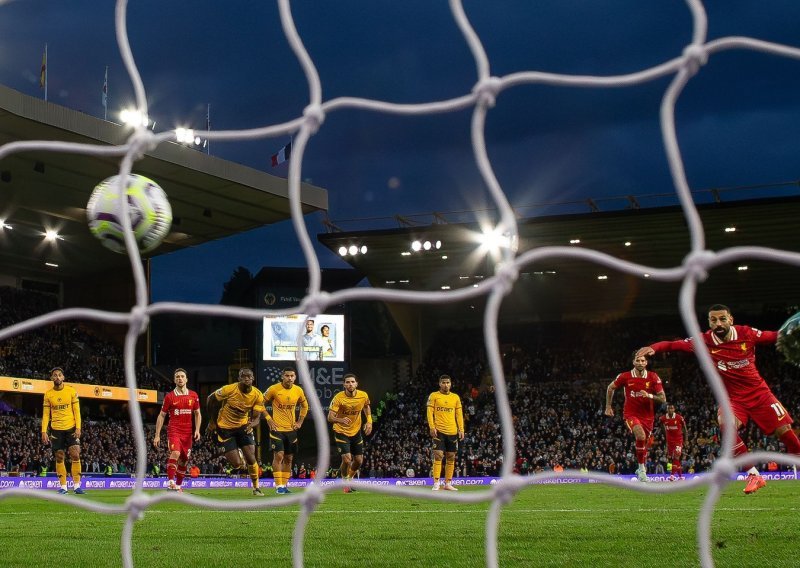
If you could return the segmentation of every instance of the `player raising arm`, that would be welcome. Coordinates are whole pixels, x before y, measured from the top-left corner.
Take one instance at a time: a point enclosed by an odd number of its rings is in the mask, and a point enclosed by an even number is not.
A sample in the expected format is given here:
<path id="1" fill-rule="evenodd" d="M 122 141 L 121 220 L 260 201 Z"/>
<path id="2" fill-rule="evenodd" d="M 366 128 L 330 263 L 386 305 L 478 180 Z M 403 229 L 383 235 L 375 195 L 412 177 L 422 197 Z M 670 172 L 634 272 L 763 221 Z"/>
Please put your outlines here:
<path id="1" fill-rule="evenodd" d="M 356 375 L 349 373 L 344 375 L 344 390 L 336 394 L 331 402 L 327 420 L 333 424 L 334 436 L 337 449 L 341 456 L 341 476 L 343 480 L 352 479 L 358 472 L 363 462 L 363 455 L 364 441 L 362 435 L 362 411 L 366 418 L 363 428 L 363 434 L 370 435 L 372 430 L 372 421 L 369 397 L 364 391 L 356 389 L 358 385 Z M 353 489 L 345 486 L 344 493 L 352 493 Z"/>
<path id="2" fill-rule="evenodd" d="M 666 397 L 661 380 L 656 373 L 647 370 L 647 359 L 643 356 L 636 355 L 633 359 L 633 369 L 619 374 L 607 387 L 605 415 L 614 416 L 612 401 L 615 391 L 619 388 L 623 388 L 624 396 L 623 416 L 627 427 L 634 436 L 636 458 L 638 463 L 637 476 L 640 482 L 648 482 L 646 469 L 647 443 L 652 433 L 654 420 L 654 403 L 662 404 L 666 401 Z"/>
<path id="3" fill-rule="evenodd" d="M 707 349 L 717 369 L 728 394 L 735 419 L 733 456 L 738 456 L 749 452 L 738 432 L 750 419 L 767 435 L 773 435 L 783 442 L 789 454 L 800 455 L 800 441 L 791 428 L 793 420 L 761 376 L 756 366 L 756 345 L 776 343 L 778 333 L 774 331 L 763 331 L 744 325 L 734 325 L 734 317 L 729 307 L 716 303 L 708 309 L 709 330 L 702 335 L 699 347 L 692 338 L 676 341 L 663 341 L 641 348 L 636 354 L 649 356 L 655 353 L 675 351 L 694 352 L 698 347 Z M 750 494 L 765 486 L 766 482 L 755 467 L 748 469 L 748 479 L 743 493 Z M 722 413 L 718 408 L 717 415 L 721 430 L 726 430 Z"/>

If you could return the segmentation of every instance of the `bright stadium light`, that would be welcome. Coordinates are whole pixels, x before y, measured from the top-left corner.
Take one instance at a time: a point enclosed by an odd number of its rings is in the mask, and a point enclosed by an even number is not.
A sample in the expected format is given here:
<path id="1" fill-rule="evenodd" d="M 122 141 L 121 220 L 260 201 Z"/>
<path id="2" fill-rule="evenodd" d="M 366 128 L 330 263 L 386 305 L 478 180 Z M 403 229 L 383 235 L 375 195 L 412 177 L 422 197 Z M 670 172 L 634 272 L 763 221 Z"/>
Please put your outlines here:
<path id="1" fill-rule="evenodd" d="M 52 242 L 59 240 L 63 240 L 63 239 L 56 230 L 48 229 L 43 235 L 47 241 Z"/>
<path id="2" fill-rule="evenodd" d="M 368 250 L 367 246 L 366 245 L 362 245 L 360 249 L 360 253 L 362 254 L 366 254 Z"/>
<path id="3" fill-rule="evenodd" d="M 598 275 L 597 278 L 599 280 L 607 280 L 608 278 L 608 276 L 606 275 Z"/>
<path id="4" fill-rule="evenodd" d="M 736 231 L 736 227 L 734 226 L 730 226 L 728 227 L 727 227 L 723 230 L 727 233 L 732 233 Z"/>
<path id="5" fill-rule="evenodd" d="M 572 239 L 568 242 L 571 244 L 580 244 L 581 242 L 581 240 L 576 238 L 577 239 Z"/>
<path id="6" fill-rule="evenodd" d="M 354 256 L 357 254 L 358 254 L 358 247 L 355 245 L 350 245 L 349 249 L 348 250 L 349 253 Z"/>
<path id="7" fill-rule="evenodd" d="M 432 246 L 432 244 L 431 242 L 426 240 L 423 244 L 424 251 L 425 250 L 431 250 Z"/>
<path id="8" fill-rule="evenodd" d="M 340 246 L 338 250 L 339 254 L 343 257 L 347 255 L 347 247 L 343 246 Z"/>
<path id="9" fill-rule="evenodd" d="M 6 229 L 10 230 L 14 228 L 9 224 L 7 224 L 5 219 L 0 219 L 0 229 Z"/>
<path id="10" fill-rule="evenodd" d="M 420 251 L 422 247 L 422 243 L 420 241 L 416 240 L 412 242 L 411 246 L 412 250 L 416 252 Z"/>
<path id="11" fill-rule="evenodd" d="M 133 127 L 142 126 L 146 127 L 155 126 L 155 122 L 151 122 L 149 118 L 137 109 L 123 109 L 120 113 L 120 118 L 123 124 Z"/>
<path id="12" fill-rule="evenodd" d="M 626 247 L 630 247 L 632 245 L 631 241 L 626 241 L 625 243 L 624 241 L 624 246 Z"/>

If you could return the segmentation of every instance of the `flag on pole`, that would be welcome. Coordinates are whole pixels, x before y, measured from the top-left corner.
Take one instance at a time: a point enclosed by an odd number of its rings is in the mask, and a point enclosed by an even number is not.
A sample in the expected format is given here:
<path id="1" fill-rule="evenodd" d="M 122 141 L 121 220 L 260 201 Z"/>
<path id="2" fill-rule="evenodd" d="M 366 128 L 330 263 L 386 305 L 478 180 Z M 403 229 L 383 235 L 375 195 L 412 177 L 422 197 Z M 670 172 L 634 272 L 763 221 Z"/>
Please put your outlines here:
<path id="1" fill-rule="evenodd" d="M 105 74 L 104 81 L 102 89 L 102 94 L 101 98 L 103 107 L 107 109 L 108 85 L 108 65 L 105 68 Z"/>
<path id="2" fill-rule="evenodd" d="M 292 143 L 291 141 L 282 148 L 275 154 L 271 156 L 271 164 L 273 168 L 289 160 L 291 155 Z"/>
<path id="3" fill-rule="evenodd" d="M 46 85 L 47 73 L 47 45 L 46 43 L 42 58 L 41 68 L 40 75 L 40 89 L 44 89 Z"/>

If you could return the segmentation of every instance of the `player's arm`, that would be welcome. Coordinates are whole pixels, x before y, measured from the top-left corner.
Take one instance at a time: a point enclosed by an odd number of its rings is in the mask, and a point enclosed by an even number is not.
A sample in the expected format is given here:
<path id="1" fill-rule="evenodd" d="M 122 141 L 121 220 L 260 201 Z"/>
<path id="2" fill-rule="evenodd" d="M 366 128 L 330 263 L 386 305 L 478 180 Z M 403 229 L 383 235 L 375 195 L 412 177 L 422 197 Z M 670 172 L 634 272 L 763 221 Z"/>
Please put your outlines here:
<path id="1" fill-rule="evenodd" d="M 221 401 L 216 397 L 216 391 L 208 396 L 206 404 L 209 419 L 206 430 L 208 432 L 214 432 L 216 429 L 216 419 L 221 406 Z"/>
<path id="2" fill-rule="evenodd" d="M 429 426 L 430 434 L 432 438 L 436 438 L 438 433 L 435 425 L 434 408 L 434 402 L 433 400 L 434 396 L 433 394 L 429 396 L 427 404 L 427 421 Z"/>
<path id="3" fill-rule="evenodd" d="M 369 404 L 366 404 L 363 409 L 365 415 L 365 419 L 363 429 L 365 435 L 370 435 L 372 431 L 372 419 L 371 408 Z"/>
<path id="4" fill-rule="evenodd" d="M 160 434 L 164 424 L 166 414 L 162 409 L 157 418 L 155 427 L 155 431 L 153 439 L 153 444 L 155 448 L 158 448 L 160 443 Z"/>
<path id="5" fill-rule="evenodd" d="M 277 427 L 272 417 L 269 413 L 266 407 L 271 403 L 274 398 L 274 389 L 271 387 L 267 389 L 264 398 L 264 408 L 263 414 L 268 426 L 271 431 L 275 431 Z"/>
<path id="6" fill-rule="evenodd" d="M 673 352 L 671 351 L 693 352 L 694 350 L 693 343 L 690 337 L 686 339 L 675 341 L 665 341 L 657 342 L 639 349 L 636 353 L 636 358 L 643 355 L 648 357 L 656 353 Z"/>
<path id="7" fill-rule="evenodd" d="M 459 399 L 455 414 L 456 423 L 459 441 L 464 439 L 464 425 L 463 412 L 461 403 Z"/>
<path id="8" fill-rule="evenodd" d="M 301 427 L 304 420 L 308 413 L 309 407 L 308 402 L 303 393 L 299 398 L 300 408 L 298 420 L 294 424 L 294 429 L 298 431 Z"/>
<path id="9" fill-rule="evenodd" d="M 248 424 L 248 428 L 252 429 L 258 426 L 261 418 L 262 414 L 266 413 L 266 409 L 263 395 L 259 393 L 259 395 L 251 410 L 251 420 Z"/>
<path id="10" fill-rule="evenodd" d="M 351 419 L 347 417 L 339 417 L 338 412 L 341 406 L 335 398 L 330 407 L 327 419 L 329 423 L 337 423 L 342 424 L 346 426 L 351 424 Z"/>
<path id="11" fill-rule="evenodd" d="M 606 401 L 605 412 L 604 412 L 606 416 L 614 416 L 614 411 L 612 407 L 612 402 L 615 391 L 617 390 L 616 379 L 608 385 L 606 393 Z"/>
<path id="12" fill-rule="evenodd" d="M 73 414 L 75 423 L 75 437 L 78 441 L 81 436 L 82 423 L 80 409 L 79 399 L 76 392 L 73 391 L 73 394 L 71 404 Z"/>
<path id="13" fill-rule="evenodd" d="M 193 436 L 194 441 L 198 441 L 201 436 L 200 431 L 202 418 L 201 411 L 198 404 L 193 413 L 194 417 L 194 421 L 195 429 Z"/>
<path id="14" fill-rule="evenodd" d="M 750 334 L 753 342 L 757 344 L 776 344 L 778 336 L 778 331 L 769 331 L 759 330 L 754 328 L 750 328 Z"/>
<path id="15" fill-rule="evenodd" d="M 43 405 L 42 423 L 41 430 L 41 438 L 43 444 L 48 445 L 49 443 L 48 429 L 50 421 L 50 402 L 45 394 Z"/>
<path id="16" fill-rule="evenodd" d="M 660 405 L 666 403 L 666 395 L 664 391 L 663 390 L 659 392 L 658 392 L 651 396 L 654 402 Z"/>

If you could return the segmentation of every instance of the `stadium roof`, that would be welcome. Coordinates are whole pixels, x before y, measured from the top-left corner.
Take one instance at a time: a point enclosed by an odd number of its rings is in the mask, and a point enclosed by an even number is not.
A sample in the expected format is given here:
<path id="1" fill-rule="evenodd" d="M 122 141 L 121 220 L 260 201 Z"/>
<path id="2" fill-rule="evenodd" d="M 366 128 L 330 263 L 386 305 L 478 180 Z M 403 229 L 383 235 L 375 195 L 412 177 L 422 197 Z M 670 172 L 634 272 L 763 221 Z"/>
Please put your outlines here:
<path id="1" fill-rule="evenodd" d="M 544 321 L 587 318 L 602 319 L 677 311 L 679 284 L 662 283 L 617 272 L 582 260 L 555 259 L 524 267 L 512 295 L 504 301 L 502 315 L 505 322 Z M 416 290 L 455 289 L 476 284 L 493 273 L 492 265 L 476 253 L 479 228 L 474 224 L 439 224 L 384 230 L 320 234 L 319 241 L 336 253 L 341 247 L 366 246 L 366 254 L 346 255 L 343 259 L 366 275 L 373 287 Z M 520 221 L 520 253 L 535 247 L 557 245 L 586 247 L 648 266 L 662 268 L 678 266 L 690 250 L 689 232 L 680 207 L 666 207 L 540 217 Z M 793 232 L 800 214 L 800 196 L 699 205 L 699 209 L 706 233 L 707 248 L 716 251 L 733 246 L 751 245 L 798 251 L 800 244 Z M 717 302 L 731 304 L 739 311 L 763 309 L 770 305 L 796 304 L 800 287 L 800 269 L 783 264 L 749 260 L 713 269 L 707 281 L 699 286 L 697 300 L 699 307 Z M 447 318 L 450 323 L 474 324 L 483 302 L 470 300 L 469 305 L 437 305 L 434 318 Z M 431 250 L 410 251 L 413 240 L 432 242 Z"/>
<path id="2" fill-rule="evenodd" d="M 100 181 L 118 172 L 120 158 L 48 152 L 26 152 L 10 155 L 0 161 L 0 219 L 14 228 L 0 231 L 0 265 L 4 274 L 16 276 L 70 278 L 112 267 L 129 265 L 128 257 L 107 251 L 90 233 L 85 218 L 85 207 L 92 189 Z M 170 235 L 152 256 L 203 243 L 290 218 L 287 180 L 218 158 L 176 143 L 163 143 L 134 164 L 134 171 L 156 180 L 168 195 L 175 217 Z M 0 144 L 23 140 L 45 140 L 95 144 L 122 144 L 131 132 L 127 127 L 103 120 L 0 86 Z M 306 213 L 328 209 L 327 191 L 304 183 L 301 188 L 302 211 Z M 43 231 L 55 228 L 64 239 L 53 244 L 43 242 Z M 58 264 L 57 269 L 44 263 Z"/>

